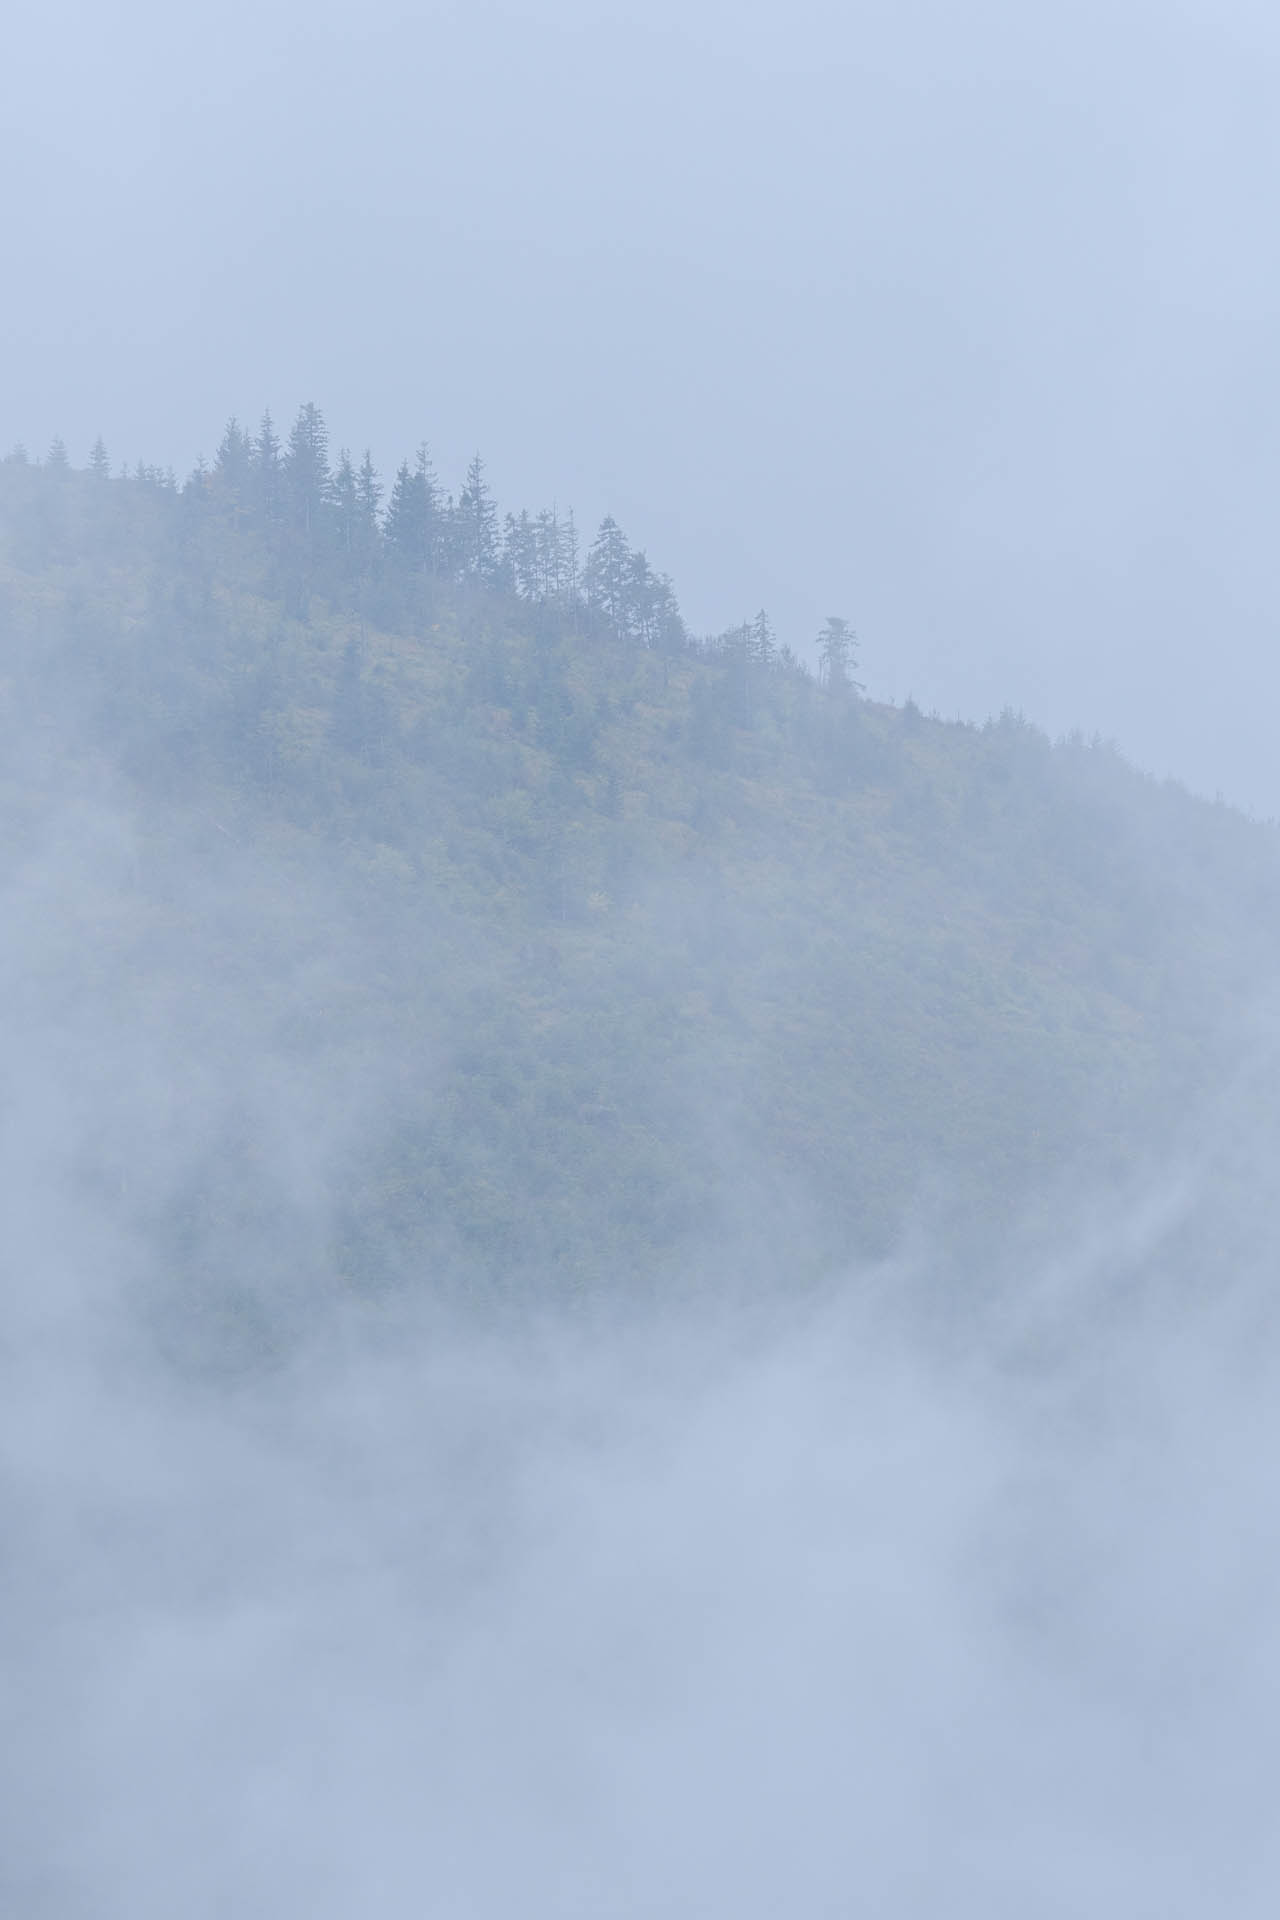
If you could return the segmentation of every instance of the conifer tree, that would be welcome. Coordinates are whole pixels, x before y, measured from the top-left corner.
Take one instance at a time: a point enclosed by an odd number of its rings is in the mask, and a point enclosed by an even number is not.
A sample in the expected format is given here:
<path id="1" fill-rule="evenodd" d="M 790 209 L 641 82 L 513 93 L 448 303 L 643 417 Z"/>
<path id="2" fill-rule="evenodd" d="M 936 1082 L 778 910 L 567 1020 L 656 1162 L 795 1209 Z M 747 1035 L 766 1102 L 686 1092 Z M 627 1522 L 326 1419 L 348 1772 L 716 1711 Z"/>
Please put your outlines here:
<path id="1" fill-rule="evenodd" d="M 534 561 L 538 597 L 545 601 L 558 600 L 561 596 L 562 554 L 562 532 L 554 509 L 541 509 L 537 515 L 532 530 Z"/>
<path id="2" fill-rule="evenodd" d="M 214 458 L 213 473 L 216 482 L 229 492 L 238 494 L 243 492 L 248 481 L 253 449 L 248 436 L 233 415 L 228 422 Z"/>
<path id="3" fill-rule="evenodd" d="M 419 445 L 413 470 L 403 461 L 397 472 L 387 512 L 385 530 L 388 549 L 406 569 L 434 574 L 440 564 L 442 543 L 440 495 L 425 442 Z"/>
<path id="4" fill-rule="evenodd" d="M 280 444 L 275 432 L 270 410 L 264 412 L 252 450 L 250 477 L 254 516 L 262 533 L 269 533 L 278 523 L 281 512 L 282 489 Z"/>
<path id="5" fill-rule="evenodd" d="M 385 535 L 389 553 L 406 568 L 417 569 L 425 564 L 425 518 L 422 510 L 420 480 L 410 468 L 407 461 L 403 461 L 397 471 L 388 504 L 385 527 Z"/>
<path id="6" fill-rule="evenodd" d="M 357 564 L 359 510 L 358 480 L 349 450 L 345 447 L 340 450 L 338 463 L 332 477 L 331 494 L 337 544 L 345 572 L 349 574 L 356 572 Z"/>
<path id="7" fill-rule="evenodd" d="M 356 482 L 356 508 L 357 548 L 362 569 L 366 571 L 372 566 L 377 554 L 380 536 L 379 521 L 379 508 L 383 490 L 369 452 L 366 448 Z"/>
<path id="8" fill-rule="evenodd" d="M 289 437 L 282 464 L 284 491 L 290 523 L 310 540 L 318 533 L 330 493 L 331 479 L 328 456 L 328 433 L 323 417 L 313 402 L 307 402 L 300 408 Z"/>
<path id="9" fill-rule="evenodd" d="M 234 416 L 229 421 L 215 455 L 211 483 L 215 498 L 219 500 L 234 525 L 238 525 L 242 515 L 251 508 L 253 444 Z"/>
<path id="10" fill-rule="evenodd" d="M 636 639 L 646 647 L 654 646 L 656 637 L 655 619 L 658 595 L 657 583 L 644 552 L 637 549 L 628 555 L 625 571 L 622 617 L 622 629 L 625 637 Z"/>
<path id="11" fill-rule="evenodd" d="M 565 603 L 575 607 L 579 604 L 580 588 L 580 544 L 574 513 L 570 507 L 562 527 L 558 529 L 557 565 L 560 579 L 559 593 Z"/>
<path id="12" fill-rule="evenodd" d="M 752 645 L 752 656 L 756 664 L 767 673 L 774 666 L 776 658 L 776 642 L 774 633 L 766 611 L 761 608 L 751 625 Z"/>
<path id="13" fill-rule="evenodd" d="M 827 618 L 818 639 L 820 681 L 833 694 L 864 690 L 852 676 L 858 664 L 855 655 L 856 637 L 847 619 L 832 616 Z"/>
<path id="14" fill-rule="evenodd" d="M 721 649 L 728 663 L 729 671 L 726 684 L 731 694 L 733 717 L 742 725 L 751 726 L 754 715 L 754 622 L 745 620 L 722 636 Z"/>
<path id="15" fill-rule="evenodd" d="M 584 579 L 588 612 L 594 624 L 604 626 L 620 637 L 623 632 L 630 570 L 631 553 L 625 537 L 612 516 L 606 516 L 589 551 L 584 571 Z"/>
<path id="16" fill-rule="evenodd" d="M 654 619 L 657 648 L 666 655 L 678 653 L 688 646 L 689 639 L 670 576 L 663 574 L 656 578 Z"/>
<path id="17" fill-rule="evenodd" d="M 98 435 L 91 450 L 89 458 L 89 471 L 95 482 L 102 483 L 110 478 L 110 464 L 106 448 L 102 436 Z"/>
<path id="18" fill-rule="evenodd" d="M 461 567 L 465 576 L 486 583 L 492 580 L 496 572 L 499 556 L 497 507 L 486 479 L 484 463 L 477 452 L 469 465 L 464 486 L 457 504 L 457 527 Z"/>
<path id="19" fill-rule="evenodd" d="M 526 508 L 518 517 L 508 513 L 505 520 L 504 535 L 504 557 L 516 591 L 521 598 L 531 601 L 545 601 L 547 597 L 545 575 L 538 540 L 538 531 Z"/>
<path id="20" fill-rule="evenodd" d="M 440 557 L 441 531 L 440 493 L 427 443 L 423 441 L 419 445 L 415 457 L 416 503 L 421 518 L 423 563 L 428 573 L 434 575 L 438 568 Z"/>

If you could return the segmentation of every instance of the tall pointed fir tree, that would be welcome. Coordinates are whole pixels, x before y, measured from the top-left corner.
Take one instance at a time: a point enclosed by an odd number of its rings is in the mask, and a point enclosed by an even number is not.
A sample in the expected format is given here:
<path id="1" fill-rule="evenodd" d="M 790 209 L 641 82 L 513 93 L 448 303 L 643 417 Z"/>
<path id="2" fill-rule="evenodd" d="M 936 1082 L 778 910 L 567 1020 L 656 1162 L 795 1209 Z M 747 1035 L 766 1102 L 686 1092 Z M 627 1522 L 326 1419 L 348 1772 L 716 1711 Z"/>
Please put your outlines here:
<path id="1" fill-rule="evenodd" d="M 311 541 L 319 534 L 324 511 L 329 502 L 331 482 L 328 454 L 328 433 L 323 417 L 314 403 L 308 402 L 300 408 L 290 433 L 283 459 L 284 496 L 290 525 Z"/>
<path id="2" fill-rule="evenodd" d="M 625 537 L 612 516 L 606 516 L 588 553 L 584 571 L 584 580 L 589 620 L 594 628 L 602 628 L 621 638 L 623 632 L 631 553 Z"/>
<path id="3" fill-rule="evenodd" d="M 755 664 L 766 674 L 774 667 L 777 657 L 776 638 L 767 613 L 761 608 L 751 625 L 752 655 Z"/>
<path id="4" fill-rule="evenodd" d="M 457 502 L 456 519 L 460 565 L 464 577 L 485 584 L 494 580 L 499 561 L 498 516 L 496 503 L 487 482 L 484 463 L 478 452 L 469 464 L 465 484 Z"/>
<path id="5" fill-rule="evenodd" d="M 546 601 L 544 573 L 540 567 L 537 528 L 526 508 L 517 516 L 507 513 L 504 526 L 504 560 L 516 593 L 520 598 L 532 602 Z"/>
<path id="6" fill-rule="evenodd" d="M 441 525 L 440 491 L 430 457 L 428 444 L 424 441 L 419 444 L 415 458 L 416 503 L 421 517 L 423 562 L 427 575 L 434 577 L 440 565 Z"/>
<path id="7" fill-rule="evenodd" d="M 329 464 L 327 427 L 317 407 L 308 401 L 299 410 L 288 438 L 281 465 L 283 512 L 283 537 L 280 547 L 286 603 L 297 618 L 308 619 L 311 593 L 323 582 L 331 530 L 332 478 Z"/>
<path id="8" fill-rule="evenodd" d="M 655 644 L 664 655 L 669 656 L 679 653 L 689 646 L 689 637 L 670 576 L 663 573 L 656 578 L 654 622 L 656 635 Z"/>
<path id="9" fill-rule="evenodd" d="M 405 572 L 433 575 L 438 568 L 441 541 L 441 510 L 439 494 L 426 443 L 419 446 L 413 469 L 404 461 L 397 472 L 386 514 L 385 534 L 388 553 Z"/>
<path id="10" fill-rule="evenodd" d="M 354 577 L 358 569 L 359 496 L 357 475 L 349 449 L 342 447 L 332 476 L 330 492 L 334 535 L 342 572 L 348 578 Z"/>
<path id="11" fill-rule="evenodd" d="M 562 532 L 555 509 L 541 509 L 537 515 L 533 525 L 533 551 L 538 597 L 545 601 L 559 600 L 562 596 L 562 577 L 564 569 Z"/>
<path id="12" fill-rule="evenodd" d="M 356 545 L 360 571 L 363 575 L 372 572 L 378 559 L 380 540 L 379 510 L 383 489 L 377 473 L 373 465 L 370 451 L 366 448 L 356 479 Z"/>
<path id="13" fill-rule="evenodd" d="M 272 537 L 280 521 L 282 506 L 281 450 L 271 414 L 268 409 L 263 415 L 252 447 L 249 477 L 252 512 L 259 531 L 267 538 Z"/>
<path id="14" fill-rule="evenodd" d="M 393 560 L 409 569 L 420 563 L 420 517 L 414 505 L 414 477 L 407 461 L 402 461 L 395 475 L 388 504 L 384 530 L 388 551 Z"/>
<path id="15" fill-rule="evenodd" d="M 210 488 L 215 505 L 236 527 L 252 504 L 253 444 L 234 416 L 229 421 L 215 455 L 210 481 Z"/>
<path id="16" fill-rule="evenodd" d="M 421 572 L 426 566 L 426 524 L 423 509 L 420 477 L 413 472 L 407 462 L 402 462 L 396 474 L 388 504 L 385 525 L 385 535 L 388 551 L 393 560 L 407 572 Z"/>
<path id="17" fill-rule="evenodd" d="M 827 618 L 817 640 L 819 659 L 819 679 L 833 696 L 864 691 L 862 685 L 852 677 L 858 664 L 855 653 L 856 636 L 847 619 L 833 616 Z"/>

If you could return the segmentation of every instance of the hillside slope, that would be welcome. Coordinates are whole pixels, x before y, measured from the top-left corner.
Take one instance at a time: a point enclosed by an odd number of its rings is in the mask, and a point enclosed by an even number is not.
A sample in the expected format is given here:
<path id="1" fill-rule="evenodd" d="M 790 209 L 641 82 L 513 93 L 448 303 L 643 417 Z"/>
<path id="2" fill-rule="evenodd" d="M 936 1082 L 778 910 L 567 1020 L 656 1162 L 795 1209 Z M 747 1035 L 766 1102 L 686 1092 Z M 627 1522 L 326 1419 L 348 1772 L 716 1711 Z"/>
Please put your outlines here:
<path id="1" fill-rule="evenodd" d="M 253 533 L 218 508 L 203 480 L 178 489 L 9 463 L 0 468 L 0 577 L 5 765 L 0 814 L 10 925 L 9 979 L 28 1030 L 66 1044 L 118 1091 L 120 1121 L 76 1146 L 76 1179 L 111 1196 L 194 1298 L 222 1299 L 234 1269 L 239 1306 L 322 1283 L 375 1289 L 445 1274 L 471 1285 L 603 1287 L 713 1259 L 787 1256 L 812 1269 L 888 1248 L 921 1213 L 981 1242 L 1036 1194 L 1075 1179 L 1112 1179 L 1175 1143 L 1183 1121 L 1246 1057 L 1280 922 L 1280 869 L 1274 832 L 1138 775 L 1107 745 L 1049 741 L 1014 715 L 977 728 L 876 705 L 736 641 L 640 640 L 503 581 L 394 575 L 386 561 L 299 595 Z"/>

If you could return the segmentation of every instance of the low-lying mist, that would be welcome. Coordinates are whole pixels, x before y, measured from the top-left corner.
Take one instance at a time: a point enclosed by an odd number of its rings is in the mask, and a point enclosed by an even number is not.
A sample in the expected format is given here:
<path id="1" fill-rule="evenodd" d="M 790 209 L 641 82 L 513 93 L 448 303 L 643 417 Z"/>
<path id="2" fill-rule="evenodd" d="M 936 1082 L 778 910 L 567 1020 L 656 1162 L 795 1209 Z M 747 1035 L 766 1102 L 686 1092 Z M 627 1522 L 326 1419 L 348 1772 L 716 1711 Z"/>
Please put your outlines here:
<path id="1" fill-rule="evenodd" d="M 39 814 L 3 893 L 3 1185 L 7 1254 L 0 1337 L 0 1418 L 5 1518 L 0 1905 L 33 1920 L 328 1916 L 971 1915 L 1271 1915 L 1280 1883 L 1269 1791 L 1277 1758 L 1280 1531 L 1272 1483 L 1280 1420 L 1262 1095 L 1226 1098 L 1181 1159 L 1103 1197 L 1081 1192 L 999 1241 L 977 1282 L 925 1228 L 899 1255 L 814 1285 L 788 1225 L 762 1262 L 725 1250 L 723 1270 L 641 1302 L 527 1290 L 519 1307 L 441 1271 L 356 1299 L 333 1276 L 332 1177 L 403 1070 L 395 1033 L 349 1020 L 331 1044 L 292 1048 L 290 1024 L 373 958 L 358 917 L 313 879 L 266 870 L 210 823 L 205 865 L 168 872 L 108 791 Z M 116 945 L 112 903 L 140 886 L 168 900 L 152 945 L 138 900 Z M 289 972 L 254 969 L 254 929 L 290 925 Z M 1233 1229 L 1216 1235 L 1219 1138 L 1230 1142 Z M 212 1146 L 226 1175 L 213 1202 L 195 1175 Z"/>
<path id="2" fill-rule="evenodd" d="M 192 1385 L 163 1372 L 101 1312 L 97 1340 L 9 1329 L 3 1435 L 8 1480 L 4 1878 L 8 1911 L 56 1915 L 837 1913 L 1269 1913 L 1277 1884 L 1268 1787 L 1274 1766 L 1279 1554 L 1273 1485 L 1278 1355 L 1245 1296 L 1199 1310 L 1107 1309 L 990 1320 L 970 1341 L 937 1343 L 890 1303 L 902 1274 L 882 1273 L 801 1312 L 773 1303 L 583 1329 L 552 1320 L 507 1339 L 431 1319 L 360 1328 L 340 1321 L 269 1381 Z M 917 1282 L 945 1285 L 940 1259 Z M 47 1283 L 36 1259 L 21 1284 Z"/>

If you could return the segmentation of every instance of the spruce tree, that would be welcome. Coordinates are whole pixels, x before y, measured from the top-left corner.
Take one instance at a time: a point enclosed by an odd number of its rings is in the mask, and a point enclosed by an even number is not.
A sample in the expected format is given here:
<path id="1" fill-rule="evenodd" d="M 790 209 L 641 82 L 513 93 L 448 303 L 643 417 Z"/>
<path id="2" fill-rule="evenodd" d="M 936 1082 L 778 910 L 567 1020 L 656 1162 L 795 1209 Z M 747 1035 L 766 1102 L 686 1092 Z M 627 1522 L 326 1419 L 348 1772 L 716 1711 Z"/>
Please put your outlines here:
<path id="1" fill-rule="evenodd" d="M 425 516 L 423 511 L 421 481 L 404 460 L 397 471 L 388 504 L 385 526 L 385 534 L 388 550 L 392 557 L 406 569 L 417 570 L 425 564 Z"/>
<path id="2" fill-rule="evenodd" d="M 570 507 L 560 532 L 560 540 L 557 553 L 557 562 L 561 584 L 560 595 L 566 604 L 576 608 L 580 600 L 580 543 L 574 513 Z"/>
<path id="3" fill-rule="evenodd" d="M 239 526 L 242 515 L 251 509 L 253 447 L 248 435 L 233 416 L 229 421 L 215 455 L 211 481 L 213 493 L 234 526 Z"/>
<path id="4" fill-rule="evenodd" d="M 547 599 L 545 575 L 538 539 L 538 530 L 526 509 L 517 517 L 507 513 L 504 531 L 504 555 L 516 592 L 522 599 L 538 601 Z"/>
<path id="5" fill-rule="evenodd" d="M 852 676 L 858 664 L 855 655 L 856 637 L 847 619 L 832 616 L 827 618 L 818 639 L 820 681 L 833 694 L 865 690 Z"/>
<path id="6" fill-rule="evenodd" d="M 603 626 L 619 637 L 623 631 L 631 552 L 625 537 L 612 516 L 606 516 L 588 553 L 584 574 L 588 613 L 594 625 Z"/>
<path id="7" fill-rule="evenodd" d="M 766 673 L 773 668 L 776 658 L 776 642 L 774 633 L 766 611 L 761 608 L 751 625 L 752 641 L 752 655 L 756 664 Z"/>
<path id="8" fill-rule="evenodd" d="M 359 506 L 358 480 L 349 450 L 345 447 L 340 450 L 338 463 L 332 478 L 331 492 L 336 542 L 344 570 L 349 576 L 357 570 Z"/>
<path id="9" fill-rule="evenodd" d="M 418 448 L 413 469 L 404 461 L 397 472 L 386 516 L 385 533 L 388 550 L 406 570 L 434 575 L 441 567 L 444 544 L 440 496 L 425 441 Z"/>
<path id="10" fill-rule="evenodd" d="M 379 508 L 383 490 L 369 452 L 366 448 L 357 477 L 356 526 L 357 550 L 362 571 L 370 571 L 376 559 L 380 540 Z"/>
<path id="11" fill-rule="evenodd" d="M 465 484 L 459 497 L 457 509 L 457 527 L 462 569 L 465 576 L 488 584 L 497 572 L 499 552 L 497 507 L 487 483 L 483 461 L 477 452 L 469 464 Z"/>
<path id="12" fill-rule="evenodd" d="M 689 644 L 689 638 L 670 577 L 664 574 L 657 577 L 654 619 L 656 638 L 654 642 L 665 657 L 683 651 Z"/>
<path id="13" fill-rule="evenodd" d="M 328 456 L 328 433 L 323 417 L 313 402 L 307 402 L 300 408 L 289 437 L 282 464 L 285 500 L 290 524 L 310 541 L 317 536 L 330 495 L 331 479 Z"/>
<path id="14" fill-rule="evenodd" d="M 247 487 L 253 451 L 248 435 L 241 428 L 233 415 L 228 422 L 214 458 L 213 472 L 215 483 L 231 494 L 241 495 Z"/>
<path id="15" fill-rule="evenodd" d="M 275 432 L 270 410 L 264 412 L 252 450 L 250 473 L 251 498 L 254 516 L 260 530 L 268 536 L 278 524 L 281 512 L 282 488 L 280 444 Z"/>
<path id="16" fill-rule="evenodd" d="M 655 639 L 655 617 L 657 601 L 657 584 L 644 551 L 639 550 L 629 553 L 625 564 L 621 628 L 624 637 L 637 639 L 646 647 L 653 646 Z"/>
<path id="17" fill-rule="evenodd" d="M 416 484 L 415 500 L 421 523 L 421 544 L 424 568 L 428 574 L 434 576 L 440 565 L 441 529 L 440 494 L 427 443 L 423 440 L 416 451 L 414 475 Z"/>
<path id="18" fill-rule="evenodd" d="M 554 509 L 543 509 L 537 515 L 533 525 L 533 545 L 538 597 L 545 601 L 560 600 L 562 592 L 563 554 L 563 535 Z"/>

